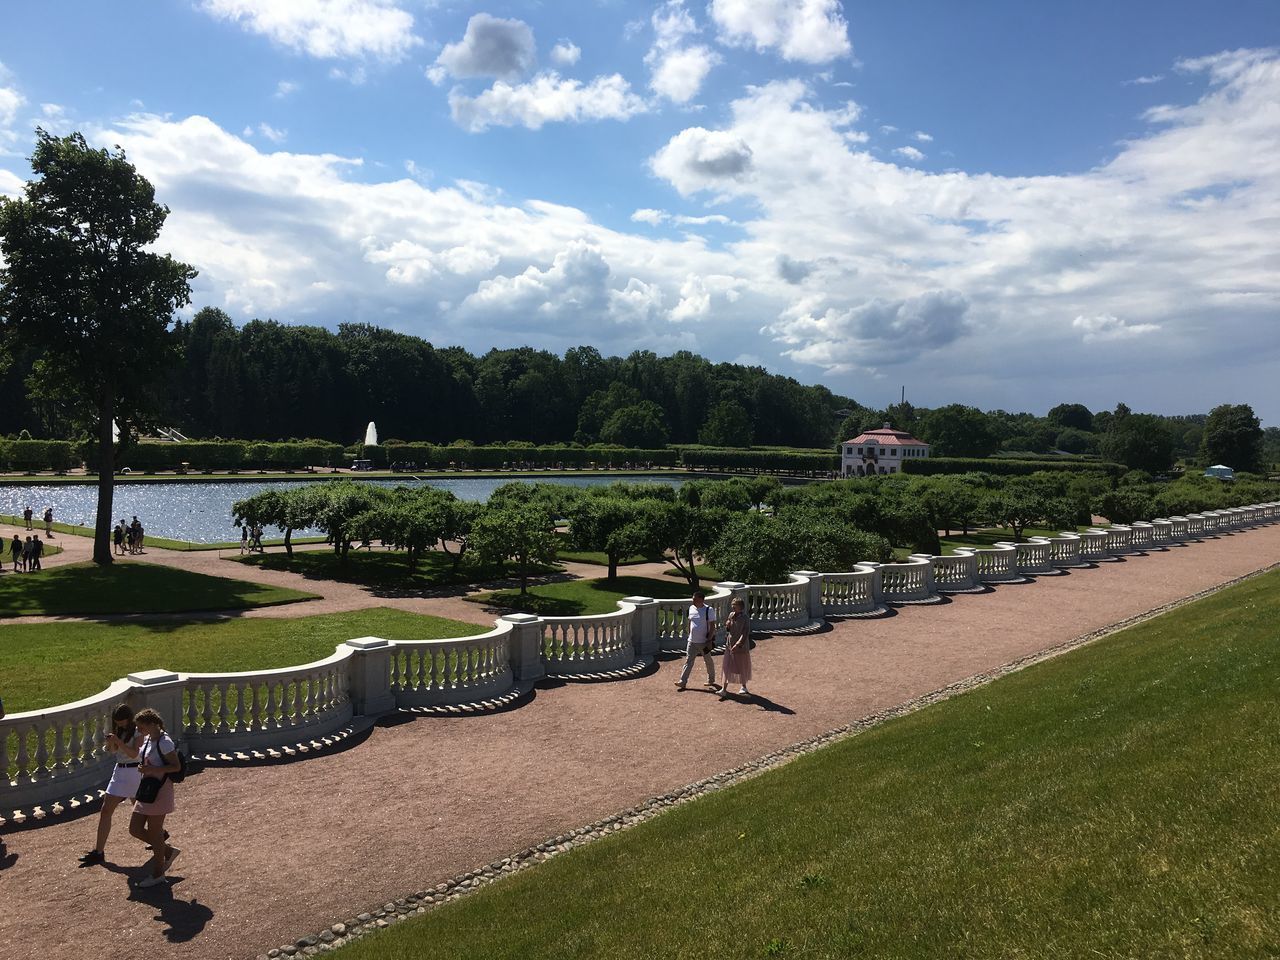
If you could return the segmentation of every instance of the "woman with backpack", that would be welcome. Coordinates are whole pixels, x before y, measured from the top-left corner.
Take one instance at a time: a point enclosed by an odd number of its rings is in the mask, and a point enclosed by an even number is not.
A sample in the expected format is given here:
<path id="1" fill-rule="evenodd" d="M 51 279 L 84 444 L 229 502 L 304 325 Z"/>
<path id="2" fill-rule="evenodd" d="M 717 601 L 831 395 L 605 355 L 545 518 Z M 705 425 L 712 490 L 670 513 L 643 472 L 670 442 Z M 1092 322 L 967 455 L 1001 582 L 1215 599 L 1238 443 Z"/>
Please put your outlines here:
<path id="1" fill-rule="evenodd" d="M 164 827 L 165 817 L 176 809 L 173 775 L 182 777 L 184 769 L 175 744 L 165 731 L 162 717 L 154 709 L 146 708 L 137 713 L 134 720 L 138 730 L 145 738 L 139 751 L 141 780 L 130 824 L 130 835 L 147 843 L 152 852 L 149 875 L 136 884 L 140 889 L 155 886 L 165 882 L 165 874 L 181 851 L 167 843 Z"/>
<path id="2" fill-rule="evenodd" d="M 135 725 L 134 713 L 128 705 L 122 703 L 116 707 L 112 714 L 112 733 L 106 737 L 105 745 L 106 751 L 115 755 L 116 761 L 100 811 L 94 848 L 79 858 L 84 865 L 103 863 L 105 846 L 111 829 L 114 812 L 123 801 L 134 799 L 141 777 L 139 766 L 139 754 L 144 738 Z"/>

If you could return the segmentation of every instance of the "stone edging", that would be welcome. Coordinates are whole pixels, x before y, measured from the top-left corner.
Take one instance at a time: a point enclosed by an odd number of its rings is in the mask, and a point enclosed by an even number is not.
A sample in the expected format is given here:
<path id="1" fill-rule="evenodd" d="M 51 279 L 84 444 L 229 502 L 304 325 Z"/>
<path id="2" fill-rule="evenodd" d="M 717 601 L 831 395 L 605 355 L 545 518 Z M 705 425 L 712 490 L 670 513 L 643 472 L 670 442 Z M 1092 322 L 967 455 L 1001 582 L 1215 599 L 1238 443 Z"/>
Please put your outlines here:
<path id="1" fill-rule="evenodd" d="M 275 960 L 280 957 L 309 956 L 335 951 L 340 946 L 462 897 L 507 875 L 528 868 L 583 845 L 648 820 L 677 805 L 755 777 L 823 747 L 850 738 L 889 721 L 943 701 L 1128 628 L 1280 568 L 1279 562 L 1268 566 L 1007 663 L 866 716 L 842 726 L 772 752 L 760 758 L 648 800 L 603 819 L 546 840 L 521 851 L 366 912 L 258 956 L 257 960 Z"/>

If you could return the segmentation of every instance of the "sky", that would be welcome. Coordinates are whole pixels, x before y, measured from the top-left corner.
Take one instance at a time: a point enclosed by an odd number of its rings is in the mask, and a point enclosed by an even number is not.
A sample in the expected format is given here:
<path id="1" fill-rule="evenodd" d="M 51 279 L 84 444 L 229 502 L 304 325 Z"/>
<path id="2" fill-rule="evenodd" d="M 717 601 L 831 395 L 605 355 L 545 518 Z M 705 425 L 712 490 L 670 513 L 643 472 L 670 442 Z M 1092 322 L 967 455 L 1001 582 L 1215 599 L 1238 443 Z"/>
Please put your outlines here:
<path id="1" fill-rule="evenodd" d="M 417 0 L 161 0 L 143 5 L 64 0 L 0 8 L 0 196 L 21 193 L 37 126 L 123 149 L 171 211 L 159 246 L 199 269 L 190 310 L 215 305 L 241 323 L 257 318 L 307 324 L 372 323 L 475 351 L 528 345 L 557 352 L 585 343 L 607 353 L 696 351 L 712 360 L 756 364 L 879 407 L 906 396 L 923 407 L 954 403 L 1041 413 L 1063 401 L 1175 414 L 1246 402 L 1271 426 L 1280 423 L 1280 12 L 1273 0 L 961 4 L 946 0 L 858 3 L 829 0 L 706 0 L 449 3 Z"/>

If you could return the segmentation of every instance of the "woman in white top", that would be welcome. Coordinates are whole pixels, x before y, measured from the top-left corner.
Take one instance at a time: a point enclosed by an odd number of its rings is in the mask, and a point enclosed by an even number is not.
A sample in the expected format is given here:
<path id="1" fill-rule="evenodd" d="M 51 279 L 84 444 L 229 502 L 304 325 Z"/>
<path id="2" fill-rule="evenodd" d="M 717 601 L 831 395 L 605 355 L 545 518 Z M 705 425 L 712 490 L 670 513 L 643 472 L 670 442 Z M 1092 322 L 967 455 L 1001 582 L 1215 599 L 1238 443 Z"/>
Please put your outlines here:
<path id="1" fill-rule="evenodd" d="M 164 818 L 176 808 L 173 782 L 168 775 L 182 770 L 176 746 L 164 729 L 163 719 L 155 710 L 148 708 L 137 712 L 134 722 L 145 738 L 139 752 L 141 777 L 164 778 L 156 799 L 149 802 L 137 801 L 130 823 L 130 834 L 136 838 L 145 841 L 153 853 L 149 863 L 150 874 L 138 883 L 137 887 L 151 887 L 164 882 L 166 873 L 180 852 L 167 843 L 167 834 L 164 830 Z"/>
<path id="2" fill-rule="evenodd" d="M 112 713 L 112 733 L 105 739 L 105 749 L 116 757 L 116 762 L 104 796 L 97 827 L 95 847 L 79 858 L 86 865 L 103 863 L 105 846 L 111 830 L 113 814 L 122 801 L 134 799 L 141 776 L 139 769 L 139 749 L 144 739 L 135 726 L 133 710 L 126 704 L 119 704 Z"/>

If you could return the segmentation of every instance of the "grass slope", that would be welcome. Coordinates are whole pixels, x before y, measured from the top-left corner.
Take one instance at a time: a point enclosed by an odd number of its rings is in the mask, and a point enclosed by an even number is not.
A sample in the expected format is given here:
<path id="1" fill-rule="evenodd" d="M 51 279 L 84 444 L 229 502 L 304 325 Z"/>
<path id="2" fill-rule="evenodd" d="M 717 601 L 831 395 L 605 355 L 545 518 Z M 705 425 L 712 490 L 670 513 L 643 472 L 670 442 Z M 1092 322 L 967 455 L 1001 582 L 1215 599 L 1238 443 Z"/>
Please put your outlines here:
<path id="1" fill-rule="evenodd" d="M 231 672 L 301 665 L 330 655 L 339 642 L 368 634 L 394 640 L 425 639 L 464 636 L 485 632 L 480 626 L 380 607 L 353 612 L 286 619 L 265 618 L 216 622 L 30 624 L 0 627 L 0 675 L 3 679 L 5 708 L 11 713 L 45 708 L 87 697 L 134 670 L 158 668 L 192 672 Z"/>
<path id="2" fill-rule="evenodd" d="M 1280 955 L 1280 712 L 1274 708 L 1280 660 L 1274 625 L 1280 612 L 1280 574 L 1274 573 L 813 754 L 730 790 L 715 794 L 342 950 L 344 960 L 470 956 L 537 958 L 777 957 L 798 958 L 1254 958 Z"/>
<path id="3" fill-rule="evenodd" d="M 288 589 L 195 573 L 131 560 L 102 567 L 85 562 L 30 573 L 0 577 L 0 617 L 47 615 L 53 616 L 134 613 L 171 613 L 244 609 L 313 599 L 315 595 Z"/>
<path id="4" fill-rule="evenodd" d="M 514 609 L 546 616 L 577 616 L 613 612 L 617 610 L 617 601 L 629 596 L 646 596 L 654 598 L 678 598 L 691 596 L 691 589 L 687 584 L 652 578 L 633 576 L 620 576 L 613 580 L 601 579 L 569 580 L 530 586 L 527 594 L 522 596 L 518 589 L 497 591 L 466 597 L 469 601 Z"/>
<path id="5" fill-rule="evenodd" d="M 428 551 L 420 557 L 415 571 L 410 574 L 404 552 L 377 548 L 370 550 L 351 550 L 344 566 L 332 549 L 299 551 L 291 557 L 283 553 L 253 554 L 236 561 L 268 569 L 292 571 L 310 578 L 355 583 L 377 588 L 397 590 L 415 590 L 447 585 L 473 583 L 510 577 L 510 572 L 495 566 L 484 566 L 467 561 L 454 573 L 452 557 L 440 551 Z M 555 572 L 557 567 L 535 567 L 534 575 Z"/>

